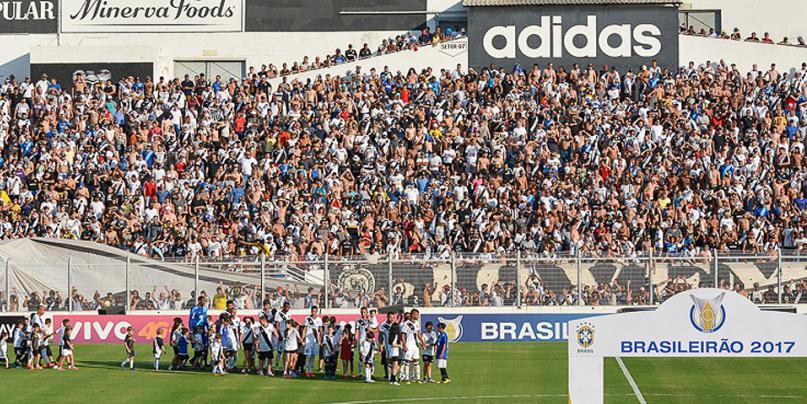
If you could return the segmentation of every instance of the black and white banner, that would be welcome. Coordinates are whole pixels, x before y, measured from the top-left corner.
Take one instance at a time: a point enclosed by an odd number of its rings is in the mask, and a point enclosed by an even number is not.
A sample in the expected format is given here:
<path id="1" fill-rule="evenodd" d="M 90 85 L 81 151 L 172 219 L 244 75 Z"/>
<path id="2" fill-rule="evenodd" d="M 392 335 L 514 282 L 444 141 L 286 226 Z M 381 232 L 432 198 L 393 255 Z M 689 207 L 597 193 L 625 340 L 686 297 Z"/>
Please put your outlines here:
<path id="1" fill-rule="evenodd" d="M 124 32 L 242 32 L 243 10 L 243 0 L 62 0 L 61 31 L 65 33 Z"/>
<path id="2" fill-rule="evenodd" d="M 92 85 L 97 83 L 110 81 L 115 83 L 122 78 L 132 77 L 134 79 L 140 78 L 144 83 L 146 78 L 153 76 L 153 63 L 142 62 L 120 63 L 80 62 L 78 63 L 35 63 L 31 64 L 31 76 L 38 79 L 44 73 L 48 74 L 50 78 L 55 79 L 67 90 L 72 89 L 75 78 L 80 73 L 88 84 Z"/>
<path id="3" fill-rule="evenodd" d="M 12 0 L 10 1 L 0 0 L 0 33 L 44 34 L 57 32 L 58 4 L 58 0 Z"/>

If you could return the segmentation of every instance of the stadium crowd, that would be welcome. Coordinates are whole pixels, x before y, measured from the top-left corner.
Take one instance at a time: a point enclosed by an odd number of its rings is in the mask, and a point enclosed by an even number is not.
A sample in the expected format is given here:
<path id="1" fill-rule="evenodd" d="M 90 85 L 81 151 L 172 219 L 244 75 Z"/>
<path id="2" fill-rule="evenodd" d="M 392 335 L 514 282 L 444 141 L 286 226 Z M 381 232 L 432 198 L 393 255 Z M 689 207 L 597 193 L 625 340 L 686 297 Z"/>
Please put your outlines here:
<path id="1" fill-rule="evenodd" d="M 764 32 L 763 36 L 760 38 L 756 32 L 753 32 L 748 36 L 744 38 L 739 29 L 735 27 L 730 33 L 724 30 L 718 32 L 713 28 L 705 28 L 697 29 L 692 25 L 684 24 L 678 27 L 680 33 L 686 35 L 700 36 L 713 38 L 726 39 L 737 41 L 753 42 L 758 43 L 783 45 L 792 46 L 807 47 L 807 43 L 803 36 L 798 36 L 795 42 L 791 41 L 787 36 L 783 36 L 781 41 L 776 42 L 768 32 Z"/>
<path id="2" fill-rule="evenodd" d="M 321 57 L 317 56 L 312 59 L 305 55 L 302 60 L 291 64 L 283 63 L 279 69 L 273 64 L 263 65 L 257 74 L 272 78 L 280 76 L 287 76 L 302 72 L 320 69 L 352 62 L 370 57 L 396 53 L 403 50 L 416 50 L 420 46 L 433 45 L 465 36 L 464 28 L 457 29 L 437 27 L 433 33 L 429 28 L 425 26 L 418 36 L 411 32 L 384 39 L 375 50 L 371 49 L 367 43 L 363 44 L 362 48 L 357 51 L 351 43 L 343 52 L 340 48 L 335 49 L 333 53 Z"/>
<path id="3" fill-rule="evenodd" d="M 668 70 L 653 64 L 626 71 L 593 66 L 462 69 L 395 72 L 388 69 L 301 81 L 285 80 L 274 89 L 264 77 L 254 72 L 239 82 L 121 79 L 90 85 L 80 76 L 72 83 L 58 83 L 44 76 L 36 81 L 8 78 L 0 88 L 0 238 L 39 237 L 93 240 L 148 256 L 216 257 L 263 254 L 301 261 L 372 254 L 448 256 L 452 252 L 494 255 L 521 251 L 528 256 L 576 252 L 597 256 L 635 256 L 640 253 L 709 256 L 713 250 L 733 250 L 773 256 L 778 249 L 807 249 L 807 171 L 804 150 L 807 116 L 807 64 L 791 72 L 754 68 L 744 73 L 723 61 Z M 612 286 L 594 286 L 602 299 Z"/>

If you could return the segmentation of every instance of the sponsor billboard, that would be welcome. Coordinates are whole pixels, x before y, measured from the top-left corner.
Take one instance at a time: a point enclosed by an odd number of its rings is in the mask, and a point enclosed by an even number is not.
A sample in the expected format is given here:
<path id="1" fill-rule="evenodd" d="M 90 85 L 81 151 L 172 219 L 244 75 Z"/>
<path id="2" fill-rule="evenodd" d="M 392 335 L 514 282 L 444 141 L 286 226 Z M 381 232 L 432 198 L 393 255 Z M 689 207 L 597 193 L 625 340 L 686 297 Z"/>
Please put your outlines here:
<path id="1" fill-rule="evenodd" d="M 70 90 L 74 79 L 78 73 L 82 73 L 85 79 L 90 85 L 102 81 L 111 81 L 115 83 L 122 77 L 126 77 L 131 76 L 145 81 L 145 78 L 153 76 L 153 63 L 134 62 L 132 63 L 108 63 L 87 62 L 83 63 L 39 63 L 31 64 L 31 75 L 36 81 L 44 74 L 48 74 L 50 79 L 56 79 L 59 84 L 64 88 Z"/>
<path id="2" fill-rule="evenodd" d="M 568 321 L 599 315 L 590 313 L 568 314 L 502 314 L 493 312 L 484 314 L 423 314 L 421 322 L 423 324 L 430 320 L 435 326 L 441 322 L 446 324 L 446 332 L 450 342 L 559 342 L 566 341 L 569 336 Z"/>
<path id="3" fill-rule="evenodd" d="M 62 0 L 61 25 L 61 32 L 68 33 L 149 32 L 242 32 L 243 10 L 243 0 Z"/>
<path id="4" fill-rule="evenodd" d="M 42 33 L 57 33 L 58 4 L 58 0 L 18 0 L 6 1 L 4 0 L 0 2 L 0 33 L 29 33 L 33 34 Z"/>
<path id="5" fill-rule="evenodd" d="M 329 1 L 315 0 L 248 0 L 246 6 L 245 30 L 256 32 L 317 32 L 340 31 L 406 31 L 420 28 L 426 24 L 426 0 L 333 0 Z"/>
<path id="6" fill-rule="evenodd" d="M 5 333 L 10 336 L 12 336 L 17 323 L 25 319 L 27 317 L 20 315 L 0 315 L 0 334 Z"/>
<path id="7" fill-rule="evenodd" d="M 70 319 L 73 330 L 71 336 L 76 343 L 118 343 L 124 340 L 127 327 L 133 327 L 134 335 L 137 342 L 141 343 L 150 342 L 156 335 L 158 329 L 163 328 L 165 335 L 170 331 L 174 318 L 179 316 L 187 326 L 189 319 L 189 314 L 175 315 L 162 314 L 156 315 L 106 315 L 54 313 L 52 316 L 54 324 L 61 324 L 63 319 Z M 336 315 L 337 321 L 354 322 L 358 318 L 358 314 L 350 315 Z M 291 317 L 302 324 L 306 316 L 305 314 L 296 314 Z M 218 318 L 218 314 L 214 314 L 210 310 L 209 315 L 214 319 Z M 250 315 L 240 314 L 240 318 L 250 317 Z M 253 319 L 257 319 L 257 315 L 252 315 Z"/>
<path id="8" fill-rule="evenodd" d="M 528 69 L 535 63 L 543 67 L 551 62 L 557 66 L 569 67 L 578 62 L 583 69 L 590 63 L 598 69 L 606 64 L 624 71 L 629 68 L 637 69 L 643 64 L 649 64 L 656 59 L 661 67 L 676 68 L 678 63 L 678 43 L 677 8 L 672 6 L 629 6 L 609 5 L 605 6 L 541 6 L 519 7 L 470 7 L 469 12 L 469 42 L 471 46 L 469 61 L 471 67 L 478 68 L 492 64 L 512 68 L 516 63 Z"/>
<path id="9" fill-rule="evenodd" d="M 446 323 L 448 337 L 451 342 L 557 342 L 566 341 L 569 336 L 568 321 L 597 315 L 592 313 L 568 314 L 503 314 L 494 312 L 483 314 L 457 314 L 447 310 L 445 314 L 422 314 L 421 325 L 431 320 L 435 325 L 441 322 Z M 150 342 L 156 335 L 157 329 L 162 328 L 169 331 L 175 317 L 179 317 L 187 324 L 188 315 L 98 315 L 53 313 L 53 324 L 61 324 L 62 319 L 69 318 L 73 327 L 72 335 L 76 343 L 118 343 L 124 340 L 127 327 L 132 326 L 137 342 Z M 337 321 L 349 323 L 355 322 L 359 313 L 347 315 L 336 315 Z M 301 323 L 306 318 L 304 314 L 294 314 L 293 318 Z M 379 315 L 379 321 L 383 321 L 383 315 Z M 241 318 L 248 317 L 242 314 Z"/>

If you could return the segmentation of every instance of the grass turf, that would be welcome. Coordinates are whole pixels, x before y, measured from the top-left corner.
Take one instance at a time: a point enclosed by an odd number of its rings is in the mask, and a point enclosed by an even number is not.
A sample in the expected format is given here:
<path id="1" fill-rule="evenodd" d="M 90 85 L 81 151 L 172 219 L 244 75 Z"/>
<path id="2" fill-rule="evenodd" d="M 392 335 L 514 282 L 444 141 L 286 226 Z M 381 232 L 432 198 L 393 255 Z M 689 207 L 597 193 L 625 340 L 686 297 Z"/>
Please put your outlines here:
<path id="1" fill-rule="evenodd" d="M 430 402 L 485 403 L 567 403 L 567 352 L 565 343 L 460 343 L 452 345 L 448 369 L 453 383 L 446 385 L 439 384 L 390 386 L 386 383 L 366 384 L 360 379 L 328 381 L 322 378 L 294 380 L 233 374 L 214 378 L 208 371 L 158 372 L 151 370 L 150 345 L 138 345 L 137 372 L 120 369 L 124 354 L 122 345 L 78 345 L 76 352 L 78 372 L 11 370 L 0 369 L 0 391 L 6 403 L 35 402 L 45 398 L 62 403 L 113 402 L 118 403 L 166 403 L 170 402 L 223 403 L 260 400 L 287 403 L 362 403 Z M 624 361 L 648 403 L 807 403 L 807 387 L 800 383 L 807 366 L 807 359 L 660 359 L 628 358 Z M 606 403 L 638 403 L 637 399 L 614 359 L 608 358 L 605 365 Z M 170 359 L 163 357 L 163 369 Z M 377 368 L 377 376 L 384 373 Z"/>

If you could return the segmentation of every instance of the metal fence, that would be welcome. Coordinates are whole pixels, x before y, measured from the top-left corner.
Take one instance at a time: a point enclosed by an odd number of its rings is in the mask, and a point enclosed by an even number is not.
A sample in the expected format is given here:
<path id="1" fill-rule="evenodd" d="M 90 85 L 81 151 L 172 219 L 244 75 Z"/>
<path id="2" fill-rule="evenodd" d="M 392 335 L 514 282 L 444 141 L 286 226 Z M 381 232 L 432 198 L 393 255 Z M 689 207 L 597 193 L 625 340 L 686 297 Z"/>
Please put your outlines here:
<path id="1" fill-rule="evenodd" d="M 691 288 L 714 287 L 734 290 L 761 304 L 807 303 L 807 257 L 793 254 L 756 255 L 716 254 L 695 257 L 643 255 L 630 257 L 560 256 L 518 256 L 460 256 L 428 257 L 424 256 L 348 259 L 325 258 L 318 261 L 287 261 L 256 257 L 210 260 L 125 261 L 112 264 L 77 264 L 68 259 L 67 266 L 11 264 L 5 261 L 5 271 L 0 271 L 0 308 L 4 311 L 28 311 L 43 303 L 50 310 L 183 310 L 194 304 L 198 296 L 206 295 L 213 308 L 219 308 L 230 299 L 241 309 L 260 309 L 267 300 L 274 308 L 288 301 L 295 309 L 316 305 L 327 308 L 381 307 L 387 305 L 462 307 L 490 306 L 509 307 L 540 306 L 655 305 L 677 293 Z"/>

